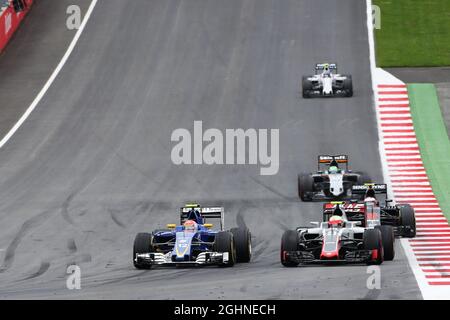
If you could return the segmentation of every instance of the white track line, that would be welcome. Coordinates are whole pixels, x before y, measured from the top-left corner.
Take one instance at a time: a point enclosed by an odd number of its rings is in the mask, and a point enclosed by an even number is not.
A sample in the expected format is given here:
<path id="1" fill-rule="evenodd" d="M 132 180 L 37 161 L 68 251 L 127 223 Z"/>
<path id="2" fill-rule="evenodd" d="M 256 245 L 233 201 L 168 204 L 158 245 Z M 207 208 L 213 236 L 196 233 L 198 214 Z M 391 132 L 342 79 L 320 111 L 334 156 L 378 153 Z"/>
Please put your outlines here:
<path id="1" fill-rule="evenodd" d="M 31 104 L 28 108 L 23 115 L 13 127 L 0 142 L 0 149 L 6 144 L 22 125 L 27 119 L 45 95 L 57 77 L 72 53 L 83 32 L 88 21 L 96 5 L 98 0 L 92 0 L 92 1 L 80 27 L 74 37 L 65 54 L 56 68 L 44 86 Z"/>

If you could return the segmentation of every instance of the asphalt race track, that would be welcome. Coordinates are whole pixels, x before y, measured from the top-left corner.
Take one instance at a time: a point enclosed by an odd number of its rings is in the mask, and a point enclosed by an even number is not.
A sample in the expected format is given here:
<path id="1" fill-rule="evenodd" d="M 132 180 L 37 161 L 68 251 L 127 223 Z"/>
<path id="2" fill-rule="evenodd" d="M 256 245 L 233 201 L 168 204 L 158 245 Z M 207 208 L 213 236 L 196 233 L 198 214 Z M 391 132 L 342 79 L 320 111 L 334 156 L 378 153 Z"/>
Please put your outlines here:
<path id="1" fill-rule="evenodd" d="M 280 238 L 284 230 L 321 219 L 321 203 L 304 204 L 297 197 L 297 173 L 315 170 L 317 154 L 349 154 L 352 169 L 366 172 L 376 181 L 382 180 L 369 62 L 365 1 L 353 0 L 226 0 L 133 0 L 100 0 L 74 52 L 48 93 L 22 127 L 0 151 L 0 299 L 317 299 L 421 299 L 420 292 L 398 241 L 396 260 L 382 265 L 382 290 L 367 290 L 367 266 L 283 268 L 279 261 Z M 231 268 L 171 269 L 135 270 L 131 263 L 133 240 L 137 232 L 150 231 L 178 221 L 178 207 L 191 199 L 206 205 L 225 206 L 227 226 L 247 225 L 253 233 L 254 257 L 252 263 Z M 202 120 L 205 128 L 280 129 L 280 172 L 274 176 L 260 176 L 258 166 L 174 166 L 171 161 L 171 133 L 178 128 L 192 129 L 195 120 Z M 299 85 L 302 75 L 312 73 L 315 62 L 336 61 L 342 73 L 353 74 L 355 98 L 302 100 Z M 66 289 L 66 267 L 75 263 L 82 268 L 82 290 Z"/>

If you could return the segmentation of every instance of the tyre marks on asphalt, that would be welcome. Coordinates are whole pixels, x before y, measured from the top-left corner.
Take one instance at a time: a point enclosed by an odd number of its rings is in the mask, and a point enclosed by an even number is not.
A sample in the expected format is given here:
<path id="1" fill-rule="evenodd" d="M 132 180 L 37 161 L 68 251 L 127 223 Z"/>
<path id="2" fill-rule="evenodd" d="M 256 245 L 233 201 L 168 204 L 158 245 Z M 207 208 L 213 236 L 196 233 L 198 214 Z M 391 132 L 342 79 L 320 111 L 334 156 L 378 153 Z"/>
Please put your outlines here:
<path id="1" fill-rule="evenodd" d="M 40 266 L 37 272 L 34 273 L 29 276 L 28 276 L 21 280 L 23 281 L 30 280 L 39 277 L 49 270 L 50 266 L 50 262 L 44 261 L 42 262 L 41 262 Z"/>
<path id="2" fill-rule="evenodd" d="M 112 220 L 115 224 L 121 228 L 126 228 L 126 224 L 121 221 L 118 216 L 119 216 L 120 211 L 112 209 L 108 209 L 108 211 Z"/>
<path id="3" fill-rule="evenodd" d="M 16 250 L 23 238 L 27 236 L 31 230 L 40 225 L 52 214 L 52 211 L 48 210 L 50 211 L 45 211 L 29 219 L 23 223 L 19 231 L 17 232 L 12 241 L 7 248 L 5 252 L 5 256 L 4 256 L 2 265 L 0 267 L 0 273 L 3 273 L 9 269 L 12 265 L 14 261 L 15 255 Z"/>
<path id="4" fill-rule="evenodd" d="M 261 181 L 253 177 L 251 177 L 251 180 L 255 182 L 257 184 L 269 191 L 283 199 L 287 201 L 292 201 L 293 199 L 283 194 L 274 188 L 269 186 L 265 184 Z"/>
<path id="5" fill-rule="evenodd" d="M 69 195 L 63 203 L 61 207 L 61 214 L 65 221 L 66 221 L 71 225 L 75 225 L 75 223 L 73 219 L 71 217 L 69 213 L 69 208 L 71 203 L 73 199 L 76 195 L 77 193 L 74 192 Z"/>
<path id="6" fill-rule="evenodd" d="M 68 239 L 67 243 L 67 247 L 70 253 L 70 254 L 74 254 L 76 253 L 78 249 L 77 250 L 77 246 L 74 239 L 70 238 L 72 239 Z"/>

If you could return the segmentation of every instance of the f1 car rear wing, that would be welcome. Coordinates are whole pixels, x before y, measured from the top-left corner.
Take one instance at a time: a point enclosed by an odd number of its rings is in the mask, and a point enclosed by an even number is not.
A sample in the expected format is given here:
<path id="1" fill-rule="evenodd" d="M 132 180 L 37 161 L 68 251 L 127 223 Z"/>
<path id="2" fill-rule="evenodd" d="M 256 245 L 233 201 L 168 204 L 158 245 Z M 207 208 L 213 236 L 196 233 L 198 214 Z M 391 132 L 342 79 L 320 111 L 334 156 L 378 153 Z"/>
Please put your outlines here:
<path id="1" fill-rule="evenodd" d="M 198 211 L 201 215 L 203 217 L 204 221 L 205 222 L 211 219 L 219 219 L 220 221 L 220 230 L 223 231 L 225 227 L 224 222 L 224 208 L 222 207 L 201 207 L 198 205 L 185 205 L 187 206 L 181 208 L 180 211 L 180 216 L 181 226 L 188 219 L 188 215 L 191 210 L 194 209 Z"/>
<path id="2" fill-rule="evenodd" d="M 374 197 L 379 194 L 385 195 L 386 205 L 390 202 L 392 202 L 393 201 L 387 199 L 388 195 L 387 185 L 385 184 L 365 184 L 363 185 L 353 185 L 352 188 L 352 196 L 354 199 L 358 199 L 363 200 L 363 199 L 367 193 L 368 196 Z"/>
<path id="3" fill-rule="evenodd" d="M 316 71 L 323 71 L 325 67 L 326 63 L 320 63 L 315 65 L 317 66 L 315 67 Z M 336 72 L 338 68 L 336 63 L 330 63 L 332 64 L 328 64 L 330 70 L 336 70 Z"/>
<path id="4" fill-rule="evenodd" d="M 353 185 L 352 188 L 352 194 L 355 195 L 365 195 L 367 191 L 371 189 L 373 190 L 375 194 L 387 194 L 387 184 L 366 184 L 362 185 Z"/>
<path id="5" fill-rule="evenodd" d="M 318 168 L 319 172 L 321 169 L 321 165 L 325 165 L 323 164 L 329 165 L 335 162 L 338 164 L 344 164 L 346 165 L 346 169 L 348 172 L 348 166 L 349 160 L 347 155 L 333 155 L 335 156 L 327 155 L 319 155 L 318 158 Z"/>
<path id="6" fill-rule="evenodd" d="M 324 203 L 323 206 L 323 222 L 328 222 L 332 215 L 336 214 L 336 209 L 340 209 L 341 210 L 339 215 L 341 215 L 341 213 L 345 221 L 347 218 L 345 214 L 345 212 L 358 212 L 361 208 L 359 204 L 349 203 L 342 201 L 334 201 L 336 202 Z M 362 208 L 364 208 L 364 205 L 362 205 Z"/>

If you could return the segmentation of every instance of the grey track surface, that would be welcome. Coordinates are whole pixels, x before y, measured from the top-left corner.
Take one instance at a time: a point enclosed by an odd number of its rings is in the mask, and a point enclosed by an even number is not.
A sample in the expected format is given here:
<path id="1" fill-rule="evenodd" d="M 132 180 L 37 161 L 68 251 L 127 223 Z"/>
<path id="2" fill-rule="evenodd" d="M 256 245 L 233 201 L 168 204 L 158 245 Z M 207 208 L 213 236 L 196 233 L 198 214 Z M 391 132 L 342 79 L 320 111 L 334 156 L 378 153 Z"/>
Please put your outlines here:
<path id="1" fill-rule="evenodd" d="M 437 83 L 436 87 L 440 102 L 440 105 L 444 121 L 445 121 L 449 138 L 450 138 L 450 83 Z"/>
<path id="2" fill-rule="evenodd" d="M 295 0 L 137 1 L 100 0 L 76 49 L 57 80 L 36 110 L 0 153 L 0 251 L 0 298 L 115 299 L 266 299 L 337 298 L 360 299 L 421 299 L 420 291 L 399 245 L 397 259 L 382 266 L 382 290 L 368 291 L 366 266 L 283 268 L 279 262 L 279 243 L 284 230 L 321 218 L 321 204 L 302 204 L 297 197 L 297 172 L 314 170 L 317 155 L 321 153 L 349 153 L 354 170 L 365 170 L 376 180 L 381 180 L 377 133 L 371 90 L 365 11 L 365 2 L 357 0 L 328 1 L 322 0 Z M 230 269 L 158 269 L 137 272 L 131 265 L 132 242 L 137 232 L 148 231 L 176 221 L 178 206 L 187 200 L 197 200 L 206 205 L 223 205 L 226 209 L 228 226 L 247 225 L 253 232 L 254 262 Z M 281 166 L 278 176 L 261 177 L 257 168 L 245 166 L 175 167 L 170 160 L 172 130 L 179 128 L 191 128 L 194 120 L 202 120 L 207 128 L 280 128 Z M 352 99 L 302 100 L 298 94 L 301 75 L 310 73 L 316 61 L 337 60 L 342 71 L 354 75 L 356 97 Z M 82 291 L 70 291 L 65 288 L 66 266 L 74 263 L 82 268 Z M 321 22 L 323 29 L 312 27 Z"/>
<path id="3" fill-rule="evenodd" d="M 5 49 L 0 56 L 0 137 L 4 136 L 23 114 L 41 89 L 58 63 L 72 40 L 75 32 L 65 28 L 66 22 L 66 8 L 72 4 L 78 5 L 83 12 L 87 9 L 90 0 L 40 0 L 35 2 L 29 14 Z"/>

